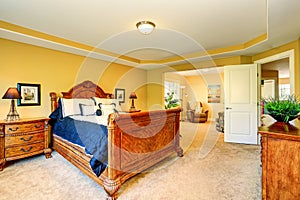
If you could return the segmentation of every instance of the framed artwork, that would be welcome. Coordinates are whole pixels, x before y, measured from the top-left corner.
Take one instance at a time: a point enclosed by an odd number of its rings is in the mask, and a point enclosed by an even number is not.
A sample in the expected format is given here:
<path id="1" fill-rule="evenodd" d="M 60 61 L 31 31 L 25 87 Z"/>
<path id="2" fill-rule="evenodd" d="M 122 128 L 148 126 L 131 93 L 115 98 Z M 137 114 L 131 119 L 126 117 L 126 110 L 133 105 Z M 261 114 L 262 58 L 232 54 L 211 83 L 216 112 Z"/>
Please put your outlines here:
<path id="1" fill-rule="evenodd" d="M 126 102 L 125 101 L 125 89 L 116 88 L 115 91 L 115 97 L 119 102 L 119 104 L 122 103 Z"/>
<path id="2" fill-rule="evenodd" d="M 22 99 L 18 99 L 17 101 L 17 105 L 20 106 L 34 106 L 41 105 L 41 93 L 40 84 L 35 84 L 21 83 L 17 83 L 17 88 L 21 95 Z"/>
<path id="3" fill-rule="evenodd" d="M 221 91 L 221 86 L 219 85 L 208 85 L 208 103 L 220 103 Z"/>

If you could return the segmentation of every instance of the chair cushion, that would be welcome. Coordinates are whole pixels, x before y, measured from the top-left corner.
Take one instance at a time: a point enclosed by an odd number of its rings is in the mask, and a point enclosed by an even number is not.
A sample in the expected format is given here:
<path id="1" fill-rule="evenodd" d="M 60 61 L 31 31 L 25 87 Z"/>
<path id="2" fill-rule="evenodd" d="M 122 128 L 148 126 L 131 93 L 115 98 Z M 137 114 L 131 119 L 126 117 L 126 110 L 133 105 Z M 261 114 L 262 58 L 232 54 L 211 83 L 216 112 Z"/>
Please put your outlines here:
<path id="1" fill-rule="evenodd" d="M 195 113 L 194 116 L 194 118 L 206 118 L 206 114 L 204 113 Z"/>

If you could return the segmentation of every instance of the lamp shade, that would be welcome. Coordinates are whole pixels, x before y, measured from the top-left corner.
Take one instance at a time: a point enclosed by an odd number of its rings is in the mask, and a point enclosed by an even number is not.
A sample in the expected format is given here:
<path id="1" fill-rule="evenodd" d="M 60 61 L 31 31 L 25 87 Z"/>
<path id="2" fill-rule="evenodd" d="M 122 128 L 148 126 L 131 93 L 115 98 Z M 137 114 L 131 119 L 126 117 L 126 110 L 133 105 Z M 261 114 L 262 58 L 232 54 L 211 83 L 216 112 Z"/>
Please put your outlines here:
<path id="1" fill-rule="evenodd" d="M 8 89 L 2 98 L 3 99 L 20 99 L 22 98 L 18 90 L 16 89 L 18 88 L 11 87 L 9 88 Z"/>
<path id="2" fill-rule="evenodd" d="M 137 99 L 137 97 L 135 93 L 136 92 L 131 92 L 130 97 L 129 95 L 129 99 Z"/>
<path id="3" fill-rule="evenodd" d="M 156 25 L 152 22 L 148 21 L 141 21 L 137 23 L 136 26 L 139 31 L 143 34 L 149 34 L 154 30 L 155 26 Z"/>

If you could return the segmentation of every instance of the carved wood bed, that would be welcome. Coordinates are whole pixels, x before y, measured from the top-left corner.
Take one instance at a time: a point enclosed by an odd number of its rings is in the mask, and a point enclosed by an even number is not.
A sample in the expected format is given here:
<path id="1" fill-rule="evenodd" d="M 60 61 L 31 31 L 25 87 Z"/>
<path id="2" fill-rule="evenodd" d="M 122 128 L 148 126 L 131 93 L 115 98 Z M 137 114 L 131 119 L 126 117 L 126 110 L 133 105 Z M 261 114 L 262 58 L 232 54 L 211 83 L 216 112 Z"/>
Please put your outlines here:
<path id="1" fill-rule="evenodd" d="M 103 187 L 107 194 L 107 200 L 112 200 L 117 199 L 120 186 L 128 179 L 138 173 L 154 165 L 172 154 L 177 153 L 178 156 L 183 156 L 183 151 L 179 144 L 180 137 L 179 128 L 180 117 L 181 108 L 174 109 L 139 112 L 134 113 L 118 114 L 114 113 L 109 115 L 107 127 L 108 131 L 108 165 L 104 172 L 98 178 L 93 172 L 89 164 L 90 157 L 86 154 L 84 150 L 76 145 L 61 138 L 53 133 L 52 143 L 53 149 L 64 157 L 91 178 Z M 111 98 L 112 95 L 103 91 L 100 87 L 90 81 L 85 81 L 73 87 L 67 92 L 62 92 L 64 98 L 88 98 L 92 97 L 107 98 Z M 52 113 L 58 106 L 57 99 L 57 93 L 50 93 L 51 101 L 51 107 Z"/>

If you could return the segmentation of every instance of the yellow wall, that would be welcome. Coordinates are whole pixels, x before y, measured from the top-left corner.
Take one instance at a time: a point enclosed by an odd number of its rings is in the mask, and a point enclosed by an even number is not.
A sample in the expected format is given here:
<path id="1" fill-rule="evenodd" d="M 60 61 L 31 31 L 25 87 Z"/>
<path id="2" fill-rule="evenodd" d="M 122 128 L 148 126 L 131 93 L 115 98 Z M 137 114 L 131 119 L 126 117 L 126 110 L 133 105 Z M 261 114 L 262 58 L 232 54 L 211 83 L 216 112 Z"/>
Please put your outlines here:
<path id="1" fill-rule="evenodd" d="M 189 64 L 184 64 L 173 66 L 171 67 L 178 71 L 191 70 L 195 69 L 215 67 L 227 65 L 244 64 L 252 63 L 257 60 L 258 60 L 280 53 L 294 49 L 295 65 L 295 74 L 294 72 L 295 80 L 294 84 L 295 88 L 295 94 L 300 96 L 300 39 L 292 42 L 281 46 L 253 56 L 254 57 L 244 56 L 239 56 L 210 60 L 193 64 L 187 63 Z M 207 96 L 205 93 L 204 86 L 207 88 L 207 83 L 206 85 L 201 77 L 194 77 L 190 78 L 186 77 L 189 83 L 192 87 L 195 92 L 196 99 L 200 100 L 204 100 Z M 156 92 L 152 87 L 151 93 L 155 95 L 152 95 L 151 103 L 155 103 L 154 102 L 158 103 L 161 99 L 160 95 L 163 95 L 163 88 L 157 88 Z M 158 69 L 151 71 L 151 76 L 155 77 L 156 82 L 163 82 L 163 80 L 157 80 L 160 78 L 164 78 L 160 74 L 167 71 L 173 71 L 169 68 L 165 68 L 163 71 Z M 199 91 L 204 91 L 200 93 Z"/>
<path id="2" fill-rule="evenodd" d="M 208 110 L 208 117 L 212 119 L 214 119 L 218 117 L 218 112 L 223 111 L 224 109 L 224 104 L 223 77 L 224 73 L 223 72 L 221 73 L 217 73 L 205 74 L 194 76 L 188 76 L 184 78 L 187 82 L 189 87 L 187 87 L 192 89 L 192 95 L 189 95 L 187 98 L 188 101 L 201 101 L 205 110 Z M 208 85 L 220 85 L 221 89 L 221 92 L 220 103 L 208 103 Z"/>
<path id="3" fill-rule="evenodd" d="M 188 64 L 169 67 L 164 67 L 147 71 L 131 67 L 85 57 L 35 46 L 3 39 L 0 39 L 0 59 L 1 63 L 0 68 L 0 78 L 1 82 L 0 89 L 0 95 L 5 93 L 8 87 L 16 86 L 19 83 L 32 83 L 41 84 L 41 106 L 37 106 L 17 107 L 19 114 L 23 117 L 48 116 L 50 111 L 49 92 L 56 91 L 54 92 L 66 91 L 75 84 L 87 79 L 100 84 L 106 92 L 114 93 L 114 88 L 122 88 L 126 89 L 126 102 L 120 106 L 126 111 L 130 106 L 130 102 L 127 98 L 130 92 L 136 91 L 138 98 L 135 102 L 137 109 L 150 109 L 159 106 L 163 107 L 164 103 L 163 98 L 163 73 L 178 70 L 178 71 L 235 64 L 245 64 L 286 51 L 293 49 L 295 50 L 295 93 L 300 96 L 300 69 L 299 65 L 300 59 L 300 39 L 271 50 L 258 54 L 252 57 L 242 56 L 223 58 L 197 63 L 193 65 Z M 0 119 L 5 118 L 9 110 L 10 100 L 0 99 Z"/>
<path id="4" fill-rule="evenodd" d="M 136 109 L 146 110 L 148 109 L 147 104 L 147 72 L 144 70 L 136 68 L 128 67 L 127 66 L 126 71 L 123 66 L 122 71 L 118 71 L 114 68 L 116 68 L 116 64 L 113 64 L 113 65 L 109 67 L 103 75 L 101 80 L 99 83 L 99 85 L 107 84 L 113 81 L 116 84 L 110 86 L 110 87 L 114 86 L 114 88 L 125 88 L 125 103 L 121 105 L 122 109 L 124 110 L 128 110 L 131 104 L 129 97 L 129 96 L 131 92 L 135 92 L 137 96 L 137 98 L 134 102 Z M 112 87 L 111 90 L 113 89 Z"/>
<path id="5" fill-rule="evenodd" d="M 173 70 L 167 67 L 162 67 L 162 68 L 150 70 L 147 73 L 147 83 L 148 81 L 147 88 L 147 92 L 148 96 L 147 103 L 149 109 L 162 108 L 164 107 L 164 75 L 162 75 L 166 72 L 171 71 Z"/>
<path id="6" fill-rule="evenodd" d="M 187 70 L 191 70 L 205 68 L 216 67 L 233 64 L 244 64 L 251 63 L 251 57 L 245 56 L 235 56 L 233 57 L 223 58 L 211 60 L 200 62 L 193 64 L 187 63 L 189 64 L 182 64 L 168 67 L 164 67 L 157 69 L 149 70 L 148 73 L 148 82 L 157 84 L 155 87 L 152 85 L 148 87 L 148 107 L 152 105 L 164 105 L 163 94 L 163 81 L 164 77 L 162 74 L 166 72 L 182 71 Z M 160 87 L 158 86 L 161 85 Z"/>
<path id="7" fill-rule="evenodd" d="M 126 110 L 131 106 L 127 100 L 128 93 L 127 88 L 131 91 L 137 90 L 137 105 L 141 106 L 137 109 L 146 109 L 146 105 L 142 103 L 139 105 L 138 102 L 145 102 L 147 98 L 146 93 L 146 87 L 141 87 L 140 82 L 145 82 L 147 75 L 147 71 L 126 66 L 94 59 L 44 48 L 17 42 L 4 39 L 0 39 L 0 78 L 1 82 L 0 89 L 0 95 L 3 96 L 8 87 L 16 87 L 18 83 L 26 83 L 41 84 L 41 106 L 17 106 L 17 110 L 21 117 L 49 116 L 50 112 L 50 103 L 49 92 L 60 92 L 69 90 L 74 84 L 86 80 L 90 80 L 104 85 L 103 89 L 107 92 L 114 93 L 114 88 L 117 87 L 123 88 L 127 91 L 125 104 L 122 104 L 122 108 Z M 0 98 L 0 119 L 4 119 L 9 111 L 10 100 Z M 126 82 L 120 81 L 120 77 L 126 76 Z M 137 80 L 138 84 L 134 81 L 127 80 Z"/>
<path id="8" fill-rule="evenodd" d="M 175 70 L 180 71 L 187 70 L 191 70 L 204 68 L 217 67 L 221 66 L 228 65 L 248 64 L 252 62 L 251 57 L 245 56 L 232 56 L 234 57 L 229 57 L 216 59 L 212 59 L 205 61 L 195 63 L 191 64 L 192 63 L 183 64 L 172 66 Z"/>

